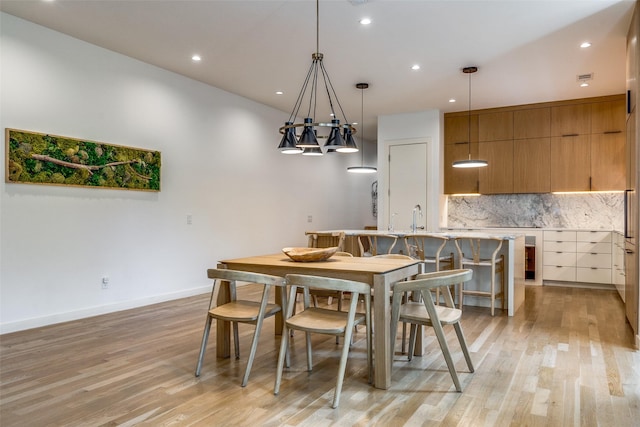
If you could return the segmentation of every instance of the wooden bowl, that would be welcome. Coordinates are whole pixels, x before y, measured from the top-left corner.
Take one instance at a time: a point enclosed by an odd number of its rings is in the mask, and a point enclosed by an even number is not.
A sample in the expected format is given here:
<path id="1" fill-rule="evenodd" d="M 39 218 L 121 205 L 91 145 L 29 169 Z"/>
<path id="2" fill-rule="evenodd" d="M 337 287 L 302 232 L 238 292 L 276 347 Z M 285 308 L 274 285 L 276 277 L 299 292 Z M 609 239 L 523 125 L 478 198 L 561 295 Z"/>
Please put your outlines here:
<path id="1" fill-rule="evenodd" d="M 296 247 L 289 247 L 281 249 L 285 254 L 294 261 L 299 262 L 313 262 L 324 261 L 328 259 L 338 251 L 338 247 L 322 248 Z"/>

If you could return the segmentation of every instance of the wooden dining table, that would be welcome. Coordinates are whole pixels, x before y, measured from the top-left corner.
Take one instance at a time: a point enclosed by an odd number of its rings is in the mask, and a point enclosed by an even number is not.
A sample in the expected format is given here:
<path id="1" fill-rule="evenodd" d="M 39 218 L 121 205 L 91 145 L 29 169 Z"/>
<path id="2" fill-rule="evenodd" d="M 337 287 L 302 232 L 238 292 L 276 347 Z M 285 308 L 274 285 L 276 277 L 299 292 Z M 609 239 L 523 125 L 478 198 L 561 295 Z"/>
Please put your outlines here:
<path id="1" fill-rule="evenodd" d="M 367 257 L 332 257 L 325 261 L 313 262 L 295 262 L 283 254 L 271 254 L 219 261 L 218 268 L 226 268 L 234 270 L 247 271 L 284 277 L 288 274 L 303 274 L 357 281 L 369 284 L 376 295 L 388 295 L 394 282 L 420 274 L 421 264 L 420 260 L 408 259 L 395 259 Z M 374 338 L 373 342 L 374 358 L 374 384 L 376 388 L 385 389 L 390 387 L 392 356 L 392 343 L 390 343 L 390 298 L 374 298 L 373 321 Z M 228 322 L 217 322 L 217 344 L 216 349 L 218 357 L 230 357 L 230 327 Z M 221 290 L 218 296 L 218 303 L 228 302 L 229 294 Z M 276 317 L 276 333 L 280 334 L 282 330 L 282 315 Z M 276 287 L 276 293 L 281 291 Z"/>

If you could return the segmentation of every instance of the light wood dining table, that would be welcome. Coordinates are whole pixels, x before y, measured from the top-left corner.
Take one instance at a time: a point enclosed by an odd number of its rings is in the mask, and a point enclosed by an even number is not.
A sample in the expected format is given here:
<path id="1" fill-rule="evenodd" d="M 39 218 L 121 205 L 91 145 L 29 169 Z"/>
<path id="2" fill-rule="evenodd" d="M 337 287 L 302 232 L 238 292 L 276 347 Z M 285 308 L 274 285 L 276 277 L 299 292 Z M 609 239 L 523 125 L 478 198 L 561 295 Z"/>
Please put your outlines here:
<path id="1" fill-rule="evenodd" d="M 388 295 L 394 282 L 420 274 L 421 264 L 420 260 L 374 258 L 370 257 L 333 257 L 325 261 L 315 262 L 294 262 L 283 254 L 272 254 L 270 255 L 254 256 L 220 261 L 218 268 L 226 268 L 234 270 L 247 271 L 284 277 L 288 274 L 302 274 L 336 278 L 363 282 L 372 286 L 375 295 Z M 374 298 L 374 317 L 373 322 L 374 338 L 373 342 L 374 352 L 374 384 L 376 388 L 385 389 L 390 387 L 392 358 L 392 343 L 390 343 L 390 298 Z M 216 349 L 218 357 L 230 357 L 230 325 L 226 322 L 217 322 Z M 218 299 L 219 304 L 228 301 L 229 295 L 220 288 Z M 282 328 L 282 319 L 281 315 L 276 318 L 276 333 L 280 335 Z"/>

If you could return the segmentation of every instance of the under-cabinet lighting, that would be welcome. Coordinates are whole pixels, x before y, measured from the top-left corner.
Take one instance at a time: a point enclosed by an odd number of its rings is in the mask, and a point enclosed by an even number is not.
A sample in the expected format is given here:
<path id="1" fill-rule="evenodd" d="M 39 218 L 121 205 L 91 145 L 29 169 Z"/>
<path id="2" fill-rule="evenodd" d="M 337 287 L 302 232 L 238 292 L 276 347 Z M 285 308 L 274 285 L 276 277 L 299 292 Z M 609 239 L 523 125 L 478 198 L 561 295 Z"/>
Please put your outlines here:
<path id="1" fill-rule="evenodd" d="M 557 195 L 570 194 L 568 195 L 575 194 L 609 194 L 620 193 L 624 193 L 624 191 L 622 190 L 610 190 L 608 191 L 579 191 L 551 192 L 551 194 Z"/>
<path id="2" fill-rule="evenodd" d="M 479 193 L 458 193 L 454 194 L 450 194 L 449 196 L 454 197 L 474 197 L 481 196 L 481 194 Z"/>

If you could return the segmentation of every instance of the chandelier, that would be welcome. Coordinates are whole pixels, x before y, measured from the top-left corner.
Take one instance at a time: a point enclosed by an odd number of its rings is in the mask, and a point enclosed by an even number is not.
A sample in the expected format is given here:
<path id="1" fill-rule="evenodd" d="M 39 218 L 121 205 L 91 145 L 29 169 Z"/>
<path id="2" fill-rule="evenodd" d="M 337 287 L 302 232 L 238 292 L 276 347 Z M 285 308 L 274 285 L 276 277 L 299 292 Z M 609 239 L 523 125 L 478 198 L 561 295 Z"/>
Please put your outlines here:
<path id="1" fill-rule="evenodd" d="M 471 158 L 471 75 L 479 70 L 474 66 L 469 67 L 465 67 L 462 69 L 463 73 L 468 74 L 469 78 L 469 95 L 468 100 L 469 104 L 468 113 L 468 160 L 459 160 L 453 162 L 452 167 L 457 168 L 475 168 L 484 167 L 488 166 L 488 162 L 484 160 L 474 159 Z"/>
<path id="2" fill-rule="evenodd" d="M 316 0 L 316 50 L 312 55 L 312 63 L 309 69 L 288 121 L 278 131 L 283 135 L 278 148 L 282 154 L 297 154 L 321 156 L 323 152 L 318 139 L 327 139 L 324 145 L 325 152 L 335 152 L 350 153 L 359 151 L 353 137 L 357 131 L 346 118 L 323 62 L 323 54 L 319 52 L 319 0 Z M 324 86 L 324 91 L 327 97 L 332 119 L 328 122 L 317 120 L 311 115 L 316 115 L 316 110 L 320 85 Z M 308 107 L 303 123 L 295 123 L 304 102 Z M 338 108 L 343 120 L 342 125 L 336 113 L 334 106 Z M 323 128 L 329 131 L 328 135 L 319 134 L 317 130 Z M 296 131 L 301 128 L 300 134 Z"/>

